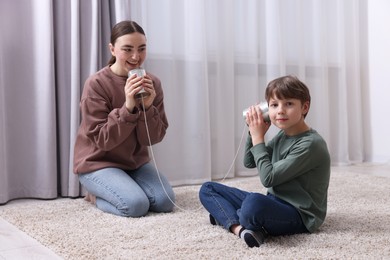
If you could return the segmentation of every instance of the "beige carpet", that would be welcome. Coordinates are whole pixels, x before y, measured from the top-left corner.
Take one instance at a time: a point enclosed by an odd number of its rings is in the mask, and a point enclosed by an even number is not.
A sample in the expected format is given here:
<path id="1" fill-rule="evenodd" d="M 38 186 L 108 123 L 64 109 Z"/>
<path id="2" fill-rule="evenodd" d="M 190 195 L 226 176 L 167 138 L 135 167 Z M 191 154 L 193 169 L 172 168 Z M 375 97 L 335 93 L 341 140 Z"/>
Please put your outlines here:
<path id="1" fill-rule="evenodd" d="M 271 238 L 259 248 L 249 249 L 245 243 L 232 234 L 219 227 L 211 226 L 208 221 L 208 215 L 198 201 L 198 186 L 176 187 L 175 191 L 177 195 L 177 204 L 187 211 L 177 209 L 171 214 L 151 214 L 142 218 L 125 218 L 103 213 L 82 199 L 59 199 L 50 201 L 32 200 L 14 201 L 0 207 L 0 216 L 33 237 L 65 259 L 331 259 L 390 259 L 390 178 L 352 172 L 333 167 L 329 192 L 329 211 L 325 222 L 318 233 Z M 248 190 L 264 192 L 257 177 L 249 177 L 225 181 L 224 183 Z"/>

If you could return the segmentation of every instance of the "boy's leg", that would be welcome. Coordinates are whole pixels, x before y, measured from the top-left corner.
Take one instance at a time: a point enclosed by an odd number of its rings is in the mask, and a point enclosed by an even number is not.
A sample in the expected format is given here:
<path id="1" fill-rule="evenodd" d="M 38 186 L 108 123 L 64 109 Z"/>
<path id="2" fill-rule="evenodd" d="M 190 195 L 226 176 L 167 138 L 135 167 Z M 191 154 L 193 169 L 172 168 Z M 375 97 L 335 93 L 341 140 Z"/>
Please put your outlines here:
<path id="1" fill-rule="evenodd" d="M 252 193 L 243 201 L 241 209 L 238 212 L 240 224 L 249 230 L 258 231 L 263 229 L 270 235 L 276 236 L 279 235 L 285 235 L 308 232 L 303 223 L 300 215 L 295 207 L 288 203 L 281 200 L 270 194 L 266 195 L 256 193 Z"/>
<path id="2" fill-rule="evenodd" d="M 199 193 L 199 197 L 202 204 L 211 215 L 215 222 L 223 226 L 229 231 L 232 225 L 236 225 L 240 224 L 239 219 L 236 211 L 240 208 L 243 201 L 249 193 L 249 192 L 244 191 L 218 183 L 214 182 L 206 182 L 201 186 Z"/>

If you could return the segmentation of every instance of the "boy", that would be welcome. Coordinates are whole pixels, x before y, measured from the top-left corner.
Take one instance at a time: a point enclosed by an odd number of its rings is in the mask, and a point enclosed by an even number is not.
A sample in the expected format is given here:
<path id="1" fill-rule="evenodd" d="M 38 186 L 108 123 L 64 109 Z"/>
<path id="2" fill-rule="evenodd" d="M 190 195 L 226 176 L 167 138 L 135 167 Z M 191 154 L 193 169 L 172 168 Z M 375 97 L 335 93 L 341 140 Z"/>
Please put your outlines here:
<path id="1" fill-rule="evenodd" d="M 320 135 L 306 124 L 305 119 L 310 107 L 310 94 L 306 85 L 294 76 L 284 76 L 271 81 L 266 88 L 265 97 L 269 106 L 269 117 L 271 122 L 266 122 L 258 106 L 250 106 L 246 116 L 246 122 L 249 128 L 249 135 L 245 146 L 244 165 L 248 168 L 257 168 L 262 185 L 268 189 L 266 195 L 244 191 L 215 182 L 207 182 L 202 185 L 199 193 L 200 201 L 210 214 L 210 222 L 214 225 L 218 224 L 242 238 L 249 247 L 259 247 L 268 235 L 274 236 L 313 232 L 318 229 L 325 219 L 327 208 L 327 193 L 330 175 L 330 158 L 326 143 Z M 269 128 L 271 123 L 282 130 L 271 140 L 265 145 L 265 135 Z"/>

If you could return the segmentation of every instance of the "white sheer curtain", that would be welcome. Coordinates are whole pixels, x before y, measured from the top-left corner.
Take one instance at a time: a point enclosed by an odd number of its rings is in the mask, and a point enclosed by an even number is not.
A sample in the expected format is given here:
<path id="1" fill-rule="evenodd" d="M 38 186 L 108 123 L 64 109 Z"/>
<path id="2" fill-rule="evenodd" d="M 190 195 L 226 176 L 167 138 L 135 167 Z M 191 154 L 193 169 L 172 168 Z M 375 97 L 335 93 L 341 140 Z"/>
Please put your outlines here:
<path id="1" fill-rule="evenodd" d="M 148 55 L 145 68 L 161 78 L 164 90 L 166 108 L 170 126 L 163 142 L 153 147 L 158 167 L 174 185 L 200 183 L 206 180 L 223 178 L 229 171 L 229 177 L 256 174 L 242 167 L 242 144 L 239 151 L 241 136 L 247 132 L 242 116 L 243 109 L 264 99 L 264 89 L 270 80 L 286 74 L 295 74 L 309 86 L 312 96 L 312 106 L 306 121 L 327 140 L 334 165 L 364 161 L 365 120 L 362 116 L 362 107 L 367 105 L 362 97 L 366 74 L 361 68 L 367 51 L 363 43 L 367 42 L 366 0 L 244 0 L 240 1 L 226 0 L 104 0 L 66 1 L 44 0 L 1 0 L 0 5 L 1 33 L 0 66 L 0 204 L 15 198 L 25 197 L 54 198 L 58 196 L 79 196 L 80 190 L 77 178 L 72 172 L 73 143 L 79 120 L 78 102 L 85 78 L 106 64 L 109 57 L 107 46 L 112 25 L 123 19 L 134 19 L 145 29 L 148 41 Z M 272 137 L 278 130 L 271 127 L 268 138 Z"/>
<path id="2" fill-rule="evenodd" d="M 228 171 L 239 145 L 244 127 L 241 111 L 248 106 L 264 99 L 264 91 L 267 83 L 276 77 L 288 74 L 295 74 L 310 87 L 313 101 L 307 120 L 311 126 L 319 131 L 327 141 L 334 164 L 346 164 L 363 161 L 365 120 L 362 116 L 362 79 L 368 76 L 361 69 L 362 63 L 361 56 L 365 57 L 366 50 L 363 45 L 366 40 L 365 1 L 354 0 L 340 1 L 304 0 L 296 1 L 256 0 L 234 1 L 180 1 L 176 0 L 150 1 L 127 1 L 133 7 L 124 19 L 131 18 L 141 23 L 147 32 L 149 56 L 146 67 L 161 77 L 164 85 L 168 113 L 171 125 L 165 140 L 154 148 L 161 168 L 175 183 L 190 183 L 212 178 L 222 178 Z M 255 174 L 242 167 L 242 150 L 240 150 L 235 165 L 229 176 Z M 276 133 L 277 129 L 271 128 L 268 139 Z"/>

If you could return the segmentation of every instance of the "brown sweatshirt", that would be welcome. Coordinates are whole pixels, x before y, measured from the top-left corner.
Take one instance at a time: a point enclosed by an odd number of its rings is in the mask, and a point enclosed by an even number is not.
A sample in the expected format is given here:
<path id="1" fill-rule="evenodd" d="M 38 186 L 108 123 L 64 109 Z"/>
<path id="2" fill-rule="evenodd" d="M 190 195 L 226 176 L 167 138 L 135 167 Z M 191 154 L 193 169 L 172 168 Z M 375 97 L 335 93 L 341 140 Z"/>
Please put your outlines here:
<path id="1" fill-rule="evenodd" d="M 110 68 L 106 66 L 95 74 L 90 76 L 85 83 L 80 103 L 81 117 L 82 118 L 77 135 L 74 150 L 74 172 L 78 174 L 91 172 L 100 169 L 108 167 L 114 167 L 126 170 L 136 169 L 146 163 L 150 160 L 148 150 L 149 143 L 144 116 L 146 112 L 147 124 L 152 145 L 161 141 L 165 135 L 168 123 L 164 108 L 163 97 L 163 92 L 160 80 L 154 75 L 147 73 L 152 79 L 156 93 L 156 97 L 151 107 L 145 112 L 140 108 L 135 108 L 133 113 L 129 113 L 125 106 L 125 101 L 124 88 L 127 77 L 119 76 L 113 73 Z"/>

